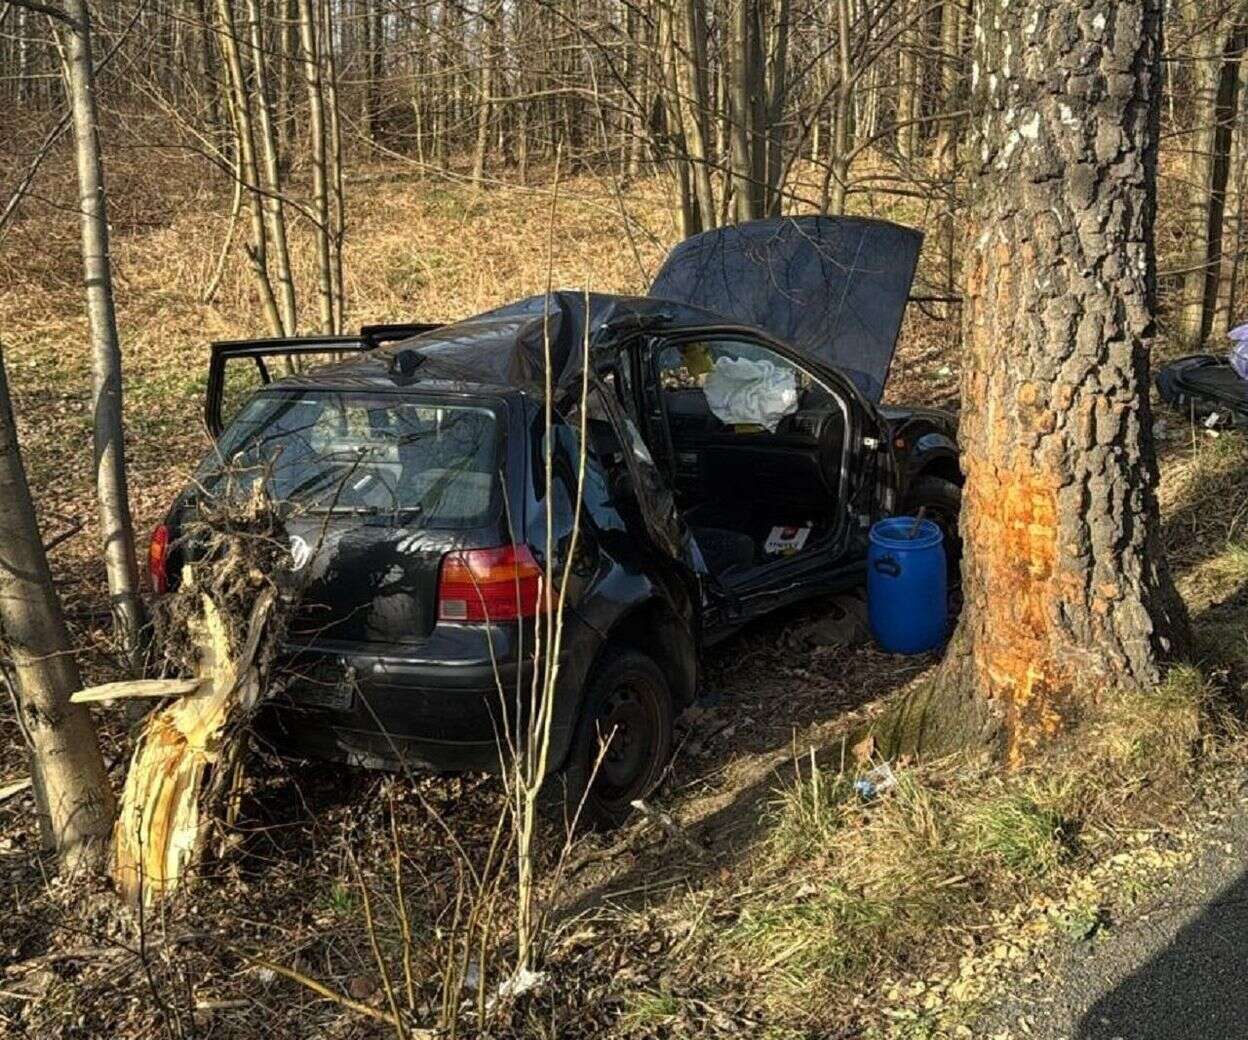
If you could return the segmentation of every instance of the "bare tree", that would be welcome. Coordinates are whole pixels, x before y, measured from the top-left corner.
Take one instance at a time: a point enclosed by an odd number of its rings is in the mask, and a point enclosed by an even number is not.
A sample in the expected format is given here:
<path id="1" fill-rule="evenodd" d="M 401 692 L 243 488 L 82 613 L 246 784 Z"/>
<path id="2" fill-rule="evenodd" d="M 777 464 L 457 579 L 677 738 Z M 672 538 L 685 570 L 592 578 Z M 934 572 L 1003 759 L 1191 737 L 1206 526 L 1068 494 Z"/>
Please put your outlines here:
<path id="1" fill-rule="evenodd" d="M 263 174 L 264 203 L 268 232 L 272 239 L 279 295 L 280 310 L 284 335 L 293 336 L 297 330 L 297 310 L 295 286 L 290 260 L 283 194 L 284 189 L 279 137 L 274 123 L 268 71 L 269 60 L 264 41 L 262 14 L 263 6 L 260 0 L 247 0 L 250 26 L 251 62 L 254 75 L 260 149 L 259 167 Z"/>
<path id="2" fill-rule="evenodd" d="M 127 484 L 124 447 L 122 363 L 112 287 L 107 204 L 95 97 L 90 12 L 86 0 L 70 0 L 60 20 L 65 29 L 64 47 L 67 85 L 75 139 L 83 265 L 92 360 L 92 394 L 95 477 L 99 507 L 104 556 L 116 634 L 132 671 L 139 671 L 139 636 L 143 612 L 138 589 L 138 572 Z"/>
<path id="3" fill-rule="evenodd" d="M 1210 337 L 1217 309 L 1222 275 L 1223 239 L 1232 139 L 1239 112 L 1240 66 L 1248 45 L 1248 3 L 1238 0 L 1219 19 L 1203 46 L 1213 53 L 1196 63 L 1200 81 L 1194 101 L 1197 146 L 1190 155 L 1190 179 L 1195 188 L 1194 225 L 1197 230 L 1193 260 L 1185 278 L 1183 308 L 1184 332 L 1194 345 L 1201 345 Z"/>
<path id="4" fill-rule="evenodd" d="M 229 106 L 235 141 L 235 175 L 246 189 L 249 203 L 251 238 L 247 251 L 266 319 L 272 334 L 278 336 L 288 334 L 272 283 L 268 262 L 268 233 L 266 229 L 266 193 L 262 184 L 257 156 L 251 102 L 232 0 L 217 0 L 217 13 L 229 87 Z M 293 287 L 288 301 L 293 303 Z"/>
<path id="5" fill-rule="evenodd" d="M 14 668 L 18 719 L 29 747 L 41 830 L 46 844 L 57 849 L 68 867 L 101 864 L 114 816 L 114 799 L 106 777 L 93 724 L 85 706 L 71 704 L 68 697 L 82 685 L 40 534 L 20 452 L 3 359 L 0 349 L 0 635 Z"/>
<path id="6" fill-rule="evenodd" d="M 316 244 L 317 248 L 319 312 L 321 331 L 331 332 L 335 329 L 333 248 L 330 222 L 330 153 L 323 83 L 322 44 L 329 45 L 323 38 L 317 0 L 299 0 L 299 16 L 303 66 L 309 106 L 309 130 L 312 165 Z"/>

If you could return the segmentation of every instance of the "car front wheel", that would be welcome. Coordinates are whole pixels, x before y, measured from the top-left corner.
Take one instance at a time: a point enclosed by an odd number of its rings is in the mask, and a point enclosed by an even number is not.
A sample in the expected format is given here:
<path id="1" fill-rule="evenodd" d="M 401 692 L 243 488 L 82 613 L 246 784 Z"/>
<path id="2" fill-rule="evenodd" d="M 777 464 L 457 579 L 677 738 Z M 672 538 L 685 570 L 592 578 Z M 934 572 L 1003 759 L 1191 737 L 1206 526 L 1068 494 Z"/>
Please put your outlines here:
<path id="1" fill-rule="evenodd" d="M 649 794 L 658 784 L 671 752 L 673 735 L 673 706 L 669 684 L 654 661 L 637 651 L 612 651 L 597 667 L 586 692 L 583 708 L 563 775 L 551 779 L 558 786 L 564 824 L 578 823 L 608 829 L 622 824 L 632 811 L 632 802 Z"/>

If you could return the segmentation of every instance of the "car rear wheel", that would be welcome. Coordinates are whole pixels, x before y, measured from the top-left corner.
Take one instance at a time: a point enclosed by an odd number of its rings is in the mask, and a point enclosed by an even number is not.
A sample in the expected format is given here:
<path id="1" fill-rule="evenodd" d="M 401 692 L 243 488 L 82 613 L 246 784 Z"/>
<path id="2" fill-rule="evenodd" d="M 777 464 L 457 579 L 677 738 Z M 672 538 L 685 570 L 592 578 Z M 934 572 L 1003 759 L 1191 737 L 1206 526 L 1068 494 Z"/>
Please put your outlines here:
<path id="1" fill-rule="evenodd" d="M 613 651 L 596 669 L 586 693 L 585 701 L 563 775 L 551 779 L 558 789 L 563 821 L 607 829 L 621 825 L 632 812 L 632 802 L 649 794 L 658 783 L 672 750 L 673 710 L 671 693 L 666 679 L 653 660 L 634 650 Z"/>
<path id="2" fill-rule="evenodd" d="M 939 476 L 927 475 L 917 478 L 909 489 L 905 500 L 904 513 L 908 515 L 917 515 L 919 510 L 923 509 L 925 517 L 933 521 L 942 531 L 948 566 L 949 589 L 956 589 L 960 584 L 961 571 L 962 543 L 959 532 L 959 521 L 961 506 L 961 488 L 955 483 Z"/>

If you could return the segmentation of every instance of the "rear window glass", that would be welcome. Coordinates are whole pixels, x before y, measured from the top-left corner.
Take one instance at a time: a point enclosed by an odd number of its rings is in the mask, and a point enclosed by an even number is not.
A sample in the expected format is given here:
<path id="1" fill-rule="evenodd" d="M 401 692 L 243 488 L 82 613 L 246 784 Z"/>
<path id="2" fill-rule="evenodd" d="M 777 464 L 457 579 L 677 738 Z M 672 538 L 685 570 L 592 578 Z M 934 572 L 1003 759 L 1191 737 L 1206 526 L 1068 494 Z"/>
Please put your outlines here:
<path id="1" fill-rule="evenodd" d="M 498 421 L 494 410 L 485 406 L 412 399 L 383 394 L 301 391 L 258 395 L 249 401 L 222 435 L 217 452 L 204 466 L 198 478 L 207 493 L 248 494 L 258 481 L 264 481 L 272 498 L 308 512 L 384 517 L 427 526 L 473 526 L 489 521 L 496 512 Z"/>

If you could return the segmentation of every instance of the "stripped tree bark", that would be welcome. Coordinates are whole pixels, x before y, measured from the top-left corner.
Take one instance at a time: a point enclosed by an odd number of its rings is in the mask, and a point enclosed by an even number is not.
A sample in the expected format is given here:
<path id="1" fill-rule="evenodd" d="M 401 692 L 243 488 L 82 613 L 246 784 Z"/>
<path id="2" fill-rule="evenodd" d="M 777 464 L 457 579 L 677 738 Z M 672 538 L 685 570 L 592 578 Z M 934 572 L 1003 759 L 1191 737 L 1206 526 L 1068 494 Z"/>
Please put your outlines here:
<path id="1" fill-rule="evenodd" d="M 225 847 L 220 825 L 229 822 L 232 794 L 239 790 L 250 722 L 262 699 L 271 692 L 270 681 L 292 595 L 279 595 L 278 585 L 289 566 L 288 541 L 276 512 L 261 488 L 244 503 L 200 506 L 216 512 L 188 523 L 185 536 L 196 545 L 196 559 L 184 567 L 178 587 L 158 604 L 156 647 L 164 654 L 164 671 L 181 673 L 181 677 L 82 691 L 76 698 L 87 702 L 104 697 L 167 696 L 175 698 L 145 718 L 126 777 L 114 833 L 112 872 L 119 889 L 128 902 L 153 904 L 193 879 L 203 862 Z"/>
<path id="2" fill-rule="evenodd" d="M 1091 0 L 1075 7 L 1061 0 L 985 0 L 976 7 L 976 155 L 971 224 L 976 230 L 967 263 L 961 437 L 967 479 L 962 516 L 965 608 L 938 679 L 903 703 L 880 731 L 890 749 L 932 752 L 988 742 L 1012 765 L 1024 762 L 1116 687 L 1141 688 L 1159 681 L 1167 660 L 1184 651 L 1188 626 L 1160 546 L 1148 373 L 1155 289 L 1153 226 L 1156 198 L 1161 0 Z"/>

